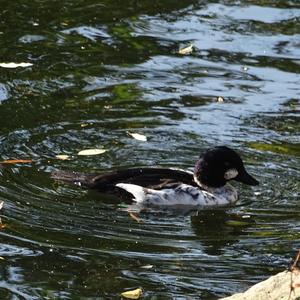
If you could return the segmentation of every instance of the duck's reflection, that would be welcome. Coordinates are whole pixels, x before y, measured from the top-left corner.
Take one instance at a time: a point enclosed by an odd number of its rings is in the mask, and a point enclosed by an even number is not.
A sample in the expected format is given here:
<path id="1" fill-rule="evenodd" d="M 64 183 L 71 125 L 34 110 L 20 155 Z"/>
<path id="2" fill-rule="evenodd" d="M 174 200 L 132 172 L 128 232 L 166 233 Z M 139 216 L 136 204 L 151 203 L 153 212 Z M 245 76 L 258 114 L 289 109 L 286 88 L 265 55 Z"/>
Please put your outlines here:
<path id="1" fill-rule="evenodd" d="M 152 209 L 142 209 L 136 205 L 128 205 L 124 210 L 132 213 L 139 218 L 144 220 L 156 218 L 162 219 L 171 218 L 178 218 L 189 217 L 191 221 L 191 230 L 192 230 L 203 247 L 204 252 L 210 255 L 219 255 L 223 254 L 225 249 L 239 241 L 243 235 L 247 234 L 247 229 L 256 222 L 250 216 L 239 212 L 235 213 L 225 208 L 221 208 L 210 210 L 187 210 L 170 208 L 153 211 Z"/>
<path id="2" fill-rule="evenodd" d="M 171 220 L 175 219 L 190 218 L 191 222 L 191 229 L 202 246 L 206 254 L 211 255 L 221 255 L 230 246 L 238 242 L 247 231 L 247 229 L 255 223 L 251 216 L 244 214 L 241 211 L 233 212 L 234 209 L 226 207 L 222 208 L 207 209 L 197 210 L 193 207 L 179 206 L 170 208 L 168 207 L 157 209 L 142 207 L 136 204 L 118 203 L 116 208 L 116 197 L 113 196 L 109 197 L 108 195 L 90 192 L 87 197 L 93 196 L 95 203 L 99 202 L 109 204 L 111 205 L 111 209 L 117 209 L 119 212 L 124 211 L 134 222 L 147 223 L 148 221 L 152 223 L 158 220 Z"/>
<path id="3" fill-rule="evenodd" d="M 210 255 L 221 255 L 225 248 L 239 241 L 241 235 L 245 234 L 245 229 L 255 222 L 249 216 L 231 213 L 229 213 L 225 210 L 215 210 L 211 211 L 205 210 L 207 211 L 199 211 L 195 214 L 191 216 L 191 222 L 192 228 L 194 232 L 200 241 L 203 246 L 206 253 Z"/>

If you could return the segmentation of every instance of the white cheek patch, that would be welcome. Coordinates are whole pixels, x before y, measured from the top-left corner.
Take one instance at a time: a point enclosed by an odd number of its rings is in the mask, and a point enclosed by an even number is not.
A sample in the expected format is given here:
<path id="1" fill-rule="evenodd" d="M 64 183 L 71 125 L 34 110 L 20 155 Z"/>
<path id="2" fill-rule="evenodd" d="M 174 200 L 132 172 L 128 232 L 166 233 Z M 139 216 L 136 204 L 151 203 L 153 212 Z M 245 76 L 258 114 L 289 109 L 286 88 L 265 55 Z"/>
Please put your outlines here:
<path id="1" fill-rule="evenodd" d="M 236 169 L 232 168 L 232 169 L 227 170 L 224 175 L 224 177 L 227 181 L 228 180 L 235 178 L 238 174 L 238 171 Z"/>

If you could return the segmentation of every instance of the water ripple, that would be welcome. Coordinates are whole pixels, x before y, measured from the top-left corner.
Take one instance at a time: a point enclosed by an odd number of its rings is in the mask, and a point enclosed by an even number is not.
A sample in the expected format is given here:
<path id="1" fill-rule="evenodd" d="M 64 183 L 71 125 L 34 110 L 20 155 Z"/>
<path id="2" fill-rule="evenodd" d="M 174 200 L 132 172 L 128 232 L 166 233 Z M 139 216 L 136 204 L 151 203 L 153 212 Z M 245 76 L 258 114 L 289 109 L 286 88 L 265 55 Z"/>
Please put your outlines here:
<path id="1" fill-rule="evenodd" d="M 0 164 L 0 198 L 5 204 L 0 213 L 2 223 L 0 252 L 1 264 L 0 299 L 77 298 L 92 299 L 96 297 L 115 298 L 127 288 L 142 286 L 145 298 L 179 299 L 192 298 L 211 299 L 246 289 L 250 285 L 288 266 L 293 255 L 298 250 L 299 230 L 299 123 L 299 27 L 300 9 L 297 1 L 280 2 L 269 0 L 262 5 L 260 1 L 208 3 L 202 1 L 160 2 L 137 4 L 132 2 L 70 3 L 32 2 L 17 8 L 14 2 L 6 1 L 0 14 L 3 27 L 1 49 L 3 60 L 15 62 L 24 61 L 33 63 L 32 68 L 1 69 L 0 98 L 0 159 L 33 159 L 32 164 Z M 236 185 L 240 192 L 240 200 L 235 208 L 214 211 L 184 212 L 146 211 L 139 215 L 140 222 L 132 219 L 118 199 L 55 182 L 50 177 L 50 172 L 55 169 L 95 172 L 122 167 L 163 165 L 192 169 L 196 159 L 203 150 L 216 144 L 226 144 L 235 148 L 241 153 L 249 170 L 261 182 L 260 186 L 253 188 Z M 106 148 L 102 156 L 80 157 L 77 152 L 87 148 Z M 178 55 L 178 48 L 194 44 L 194 51 L 188 56 Z M 127 132 L 137 132 L 148 136 L 145 143 L 133 139 Z M 69 155 L 70 159 L 65 161 L 55 158 L 59 154 Z"/>

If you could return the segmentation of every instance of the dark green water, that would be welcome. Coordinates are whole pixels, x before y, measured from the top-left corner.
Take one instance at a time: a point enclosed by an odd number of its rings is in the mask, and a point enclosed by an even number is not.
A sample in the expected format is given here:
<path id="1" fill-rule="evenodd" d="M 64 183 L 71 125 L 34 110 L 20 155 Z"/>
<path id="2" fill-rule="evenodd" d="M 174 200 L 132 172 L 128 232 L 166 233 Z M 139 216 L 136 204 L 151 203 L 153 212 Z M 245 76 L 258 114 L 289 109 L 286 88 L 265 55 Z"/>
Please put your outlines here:
<path id="1" fill-rule="evenodd" d="M 299 156 L 300 40 L 300 4 L 298 0 L 284 1 L 91 1 L 0 1 L 0 62 L 32 63 L 32 67 L 8 69 L 0 67 L 0 159 L 34 159 L 32 164 L 1 165 L 0 170 L 0 199 L 6 203 L 0 215 L 6 227 L 0 231 L 0 299 L 119 299 L 123 290 L 143 287 L 143 299 L 214 299 L 239 291 L 287 267 L 300 247 Z M 250 172 L 261 181 L 261 186 L 252 188 L 238 185 L 241 200 L 235 208 L 191 215 L 152 212 L 140 214 L 140 224 L 122 210 L 116 200 L 70 186 L 55 183 L 50 178 L 50 172 L 56 168 L 83 171 L 91 171 L 138 165 L 159 165 L 192 168 L 199 153 L 210 146 L 225 144 L 238 150 L 244 158 Z M 79 150 L 104 147 L 107 153 L 92 157 L 75 155 Z M 195 51 L 189 56 L 178 56 L 178 48 L 194 43 Z M 148 142 L 138 141 L 127 135 L 128 131 L 147 135 Z M 64 161 L 54 158 L 59 154 L 71 155 L 71 160 Z M 225 102 L 217 103 L 217 96 L 222 96 Z"/>

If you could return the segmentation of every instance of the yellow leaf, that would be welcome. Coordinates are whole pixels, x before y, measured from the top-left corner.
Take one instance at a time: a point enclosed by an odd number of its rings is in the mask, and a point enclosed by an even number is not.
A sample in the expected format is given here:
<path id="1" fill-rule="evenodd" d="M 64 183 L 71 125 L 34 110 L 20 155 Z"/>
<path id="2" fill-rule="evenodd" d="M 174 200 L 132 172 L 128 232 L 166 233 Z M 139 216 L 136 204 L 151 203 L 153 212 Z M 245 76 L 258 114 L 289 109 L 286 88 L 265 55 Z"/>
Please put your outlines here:
<path id="1" fill-rule="evenodd" d="M 6 260 L 1 256 L 0 256 L 0 260 Z"/>
<path id="2" fill-rule="evenodd" d="M 71 157 L 70 156 L 62 154 L 54 156 L 58 159 L 63 160 L 67 160 Z"/>
<path id="3" fill-rule="evenodd" d="M 182 55 L 187 55 L 192 53 L 194 45 L 193 47 L 193 44 L 190 45 L 190 46 L 183 48 L 179 49 L 179 52 L 178 53 Z"/>
<path id="4" fill-rule="evenodd" d="M 141 266 L 140 268 L 145 269 L 152 269 L 153 267 L 153 265 L 143 265 L 145 266 Z"/>
<path id="5" fill-rule="evenodd" d="M 11 68 L 24 67 L 28 67 L 34 65 L 31 63 L 23 63 L 25 62 L 20 63 L 16 63 L 10 62 L 12 63 L 0 63 L 0 67 L 7 68 Z"/>
<path id="6" fill-rule="evenodd" d="M 245 221 L 229 220 L 225 222 L 226 225 L 233 226 L 242 226 L 249 225 L 249 222 Z"/>
<path id="7" fill-rule="evenodd" d="M 79 151 L 78 154 L 79 155 L 87 156 L 92 155 L 97 155 L 105 153 L 107 151 L 104 149 L 84 149 L 86 150 Z"/>
<path id="8" fill-rule="evenodd" d="M 129 299 L 139 299 L 139 297 L 140 297 L 142 293 L 142 289 L 140 288 L 138 288 L 134 290 L 128 291 L 121 293 L 122 297 Z"/>
<path id="9" fill-rule="evenodd" d="M 147 141 L 147 137 L 144 135 L 136 133 L 132 133 L 128 132 L 129 135 L 131 136 L 135 139 L 141 141 Z"/>

